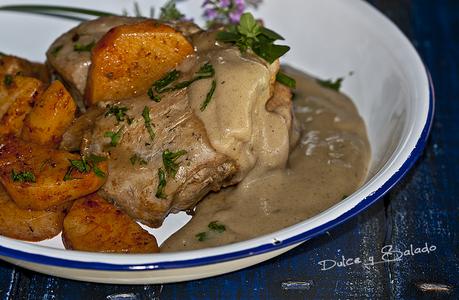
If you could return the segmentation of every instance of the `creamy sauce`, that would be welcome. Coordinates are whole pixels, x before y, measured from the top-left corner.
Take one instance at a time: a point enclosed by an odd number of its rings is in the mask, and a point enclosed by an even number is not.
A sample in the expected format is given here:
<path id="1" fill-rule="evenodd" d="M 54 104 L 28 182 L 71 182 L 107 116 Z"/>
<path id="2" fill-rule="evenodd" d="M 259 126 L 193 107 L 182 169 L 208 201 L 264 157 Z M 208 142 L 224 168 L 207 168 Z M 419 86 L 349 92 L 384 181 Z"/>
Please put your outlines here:
<path id="1" fill-rule="evenodd" d="M 275 168 L 265 169 L 263 173 L 257 172 L 257 176 L 249 176 L 236 186 L 209 195 L 199 203 L 190 222 L 168 239 L 161 247 L 162 251 L 168 252 L 197 249 L 233 243 L 276 231 L 309 218 L 327 209 L 355 191 L 363 182 L 367 175 L 370 158 L 370 148 L 364 123 L 351 100 L 344 95 L 322 87 L 313 79 L 293 70 L 288 71 L 297 81 L 297 87 L 294 108 L 296 120 L 301 132 L 299 142 L 288 158 L 287 168 Z M 213 220 L 225 226 L 226 230 L 221 233 L 209 229 L 208 226 Z M 201 242 L 196 235 L 205 232 Z M 239 106 L 237 100 L 232 106 Z"/>

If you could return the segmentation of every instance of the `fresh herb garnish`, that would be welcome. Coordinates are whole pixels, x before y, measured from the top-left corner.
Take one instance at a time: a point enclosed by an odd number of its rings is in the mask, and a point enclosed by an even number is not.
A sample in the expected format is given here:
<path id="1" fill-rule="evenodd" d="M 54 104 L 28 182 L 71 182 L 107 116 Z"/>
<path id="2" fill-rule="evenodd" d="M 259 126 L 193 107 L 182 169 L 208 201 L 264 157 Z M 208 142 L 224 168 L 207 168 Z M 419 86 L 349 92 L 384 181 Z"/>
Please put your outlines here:
<path id="1" fill-rule="evenodd" d="M 208 224 L 208 228 L 213 231 L 220 233 L 223 233 L 226 229 L 225 225 L 217 223 L 219 222 L 217 221 L 213 221 Z"/>
<path id="2" fill-rule="evenodd" d="M 162 154 L 162 158 L 164 167 L 169 177 L 175 178 L 177 172 L 179 167 L 178 163 L 176 162 L 179 158 L 187 153 L 188 152 L 184 150 L 180 150 L 176 152 L 173 152 L 169 150 L 165 150 Z"/>
<path id="3" fill-rule="evenodd" d="M 208 224 L 209 231 L 201 232 L 195 235 L 195 236 L 199 242 L 200 240 L 201 242 L 207 240 L 209 236 L 207 235 L 211 232 L 222 233 L 226 231 L 226 226 L 222 224 L 217 221 L 213 221 Z"/>
<path id="4" fill-rule="evenodd" d="M 263 27 L 256 21 L 252 14 L 247 12 L 241 16 L 239 24 L 236 26 L 228 26 L 226 31 L 222 31 L 217 34 L 217 39 L 222 42 L 231 43 L 235 44 L 240 50 L 243 53 L 250 49 L 256 54 L 270 63 L 272 63 L 277 59 L 282 56 L 290 50 L 290 47 L 283 45 L 277 45 L 273 43 L 277 40 L 284 40 L 283 37 L 271 30 Z"/>
<path id="5" fill-rule="evenodd" d="M 197 240 L 201 242 L 206 240 L 207 238 L 207 233 L 205 232 L 201 232 L 197 234 L 194 236 L 198 239 Z"/>
<path id="6" fill-rule="evenodd" d="M 150 109 L 146 106 L 145 106 L 142 113 L 142 116 L 144 120 L 145 124 L 145 126 L 149 134 L 151 140 L 153 141 L 155 137 L 155 135 L 154 131 L 152 127 L 152 124 L 150 116 Z"/>
<path id="7" fill-rule="evenodd" d="M 74 46 L 74 51 L 79 52 L 90 52 L 95 45 L 95 41 L 93 41 L 89 43 L 85 45 L 85 44 L 76 43 Z"/>
<path id="8" fill-rule="evenodd" d="M 116 132 L 114 132 L 108 131 L 104 133 L 104 137 L 108 137 L 111 139 L 110 144 L 112 147 L 116 147 L 120 140 L 122 136 L 122 131 L 124 128 L 124 126 L 123 126 Z"/>
<path id="9" fill-rule="evenodd" d="M 338 78 L 335 80 L 334 81 L 330 79 L 328 80 L 323 80 L 317 79 L 317 82 L 323 87 L 337 91 L 339 91 L 341 87 L 342 83 L 344 79 L 343 77 L 339 78 Z"/>
<path id="10" fill-rule="evenodd" d="M 161 99 L 160 96 L 156 94 L 162 93 L 166 87 L 170 85 L 171 83 L 178 79 L 181 74 L 180 72 L 174 69 L 158 80 L 148 89 L 147 93 L 151 100 L 152 100 L 156 102 L 160 102 Z"/>
<path id="11" fill-rule="evenodd" d="M 201 105 L 200 110 L 203 111 L 204 111 L 210 102 L 215 91 L 216 87 L 216 79 L 212 80 L 211 87 L 208 93 L 207 94 L 205 99 Z"/>
<path id="12" fill-rule="evenodd" d="M 137 154 L 135 154 L 130 157 L 130 161 L 133 166 L 138 162 L 140 166 L 141 165 L 147 165 L 148 163 L 147 161 Z"/>
<path id="13" fill-rule="evenodd" d="M 13 169 L 11 173 L 11 178 L 13 181 L 14 182 L 30 182 L 35 183 L 36 181 L 35 175 L 32 172 L 28 171 L 24 171 L 16 173 L 14 169 Z"/>
<path id="14" fill-rule="evenodd" d="M 62 50 L 63 46 L 64 45 L 59 45 L 55 47 L 50 51 L 52 52 L 50 52 L 53 57 L 56 57 L 58 53 Z"/>
<path id="15" fill-rule="evenodd" d="M 161 13 L 160 12 L 159 20 L 163 21 L 164 22 L 180 20 L 184 19 L 185 15 L 183 14 L 176 8 L 176 4 L 174 0 L 170 0 L 160 9 Z"/>
<path id="16" fill-rule="evenodd" d="M 80 173 L 88 173 L 92 170 L 96 176 L 103 178 L 107 175 L 96 165 L 99 163 L 106 160 L 106 158 L 98 156 L 92 154 L 87 157 L 82 157 L 78 160 L 70 160 L 69 158 L 70 165 L 67 170 L 66 174 L 64 176 L 63 180 L 66 181 L 70 180 L 79 179 L 71 176 L 72 170 L 76 170 Z"/>
<path id="17" fill-rule="evenodd" d="M 3 82 L 6 87 L 10 87 L 14 81 L 13 76 L 9 74 L 6 74 L 4 77 L 4 78 Z"/>
<path id="18" fill-rule="evenodd" d="M 131 124 L 133 120 L 133 119 L 127 116 L 126 113 L 128 110 L 128 108 L 115 105 L 107 105 L 106 109 L 107 108 L 108 109 L 105 114 L 105 117 L 112 115 L 115 116 L 115 117 L 118 122 L 122 122 L 126 120 L 128 124 Z"/>
<path id="19" fill-rule="evenodd" d="M 166 175 L 165 171 L 161 168 L 159 168 L 158 171 L 158 178 L 159 180 L 156 193 L 155 195 L 157 198 L 166 199 L 167 197 L 167 196 L 164 191 L 167 183 L 166 180 Z"/>
<path id="20" fill-rule="evenodd" d="M 172 83 L 178 79 L 181 73 L 175 69 L 167 74 L 161 79 L 157 81 L 152 85 L 147 92 L 148 95 L 153 101 L 160 102 L 161 98 L 159 94 L 167 92 L 179 90 L 185 88 L 189 86 L 196 81 L 204 79 L 213 77 L 215 75 L 215 71 L 212 65 L 208 61 L 205 64 L 201 66 L 199 70 L 195 73 L 193 78 L 189 80 L 183 81 L 171 86 Z"/>
<path id="21" fill-rule="evenodd" d="M 292 78 L 285 74 L 281 72 L 278 72 L 277 76 L 276 74 L 276 81 L 290 88 L 296 88 L 296 83 L 295 79 Z"/>

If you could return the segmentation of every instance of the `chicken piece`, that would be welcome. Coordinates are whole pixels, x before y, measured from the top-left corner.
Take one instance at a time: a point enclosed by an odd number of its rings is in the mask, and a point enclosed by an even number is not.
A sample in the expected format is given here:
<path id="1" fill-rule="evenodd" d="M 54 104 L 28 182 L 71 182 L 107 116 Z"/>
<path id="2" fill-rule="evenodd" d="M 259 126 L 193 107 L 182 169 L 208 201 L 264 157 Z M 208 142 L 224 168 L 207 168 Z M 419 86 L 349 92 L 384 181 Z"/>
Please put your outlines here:
<path id="1" fill-rule="evenodd" d="M 48 70 L 44 64 L 36 63 L 14 56 L 8 55 L 4 55 L 0 53 L 0 76 L 7 75 L 19 75 L 31 77 L 38 79 L 46 83 L 50 81 Z"/>
<path id="2" fill-rule="evenodd" d="M 164 96 L 160 103 L 153 102 L 146 96 L 124 101 L 114 106 L 109 106 L 105 112 L 96 119 L 92 132 L 85 137 L 82 149 L 83 153 L 109 156 L 109 173 L 107 181 L 99 192 L 103 197 L 112 201 L 135 219 L 153 227 L 159 227 L 170 212 L 192 209 L 209 191 L 218 191 L 232 176 L 237 170 L 237 166 L 232 159 L 215 151 L 211 146 L 202 123 L 193 113 L 189 105 L 186 90 L 181 90 Z M 164 166 L 163 157 L 167 153 L 183 153 Z M 123 120 L 115 115 L 109 113 L 120 109 L 124 111 Z M 161 183 L 166 185 L 162 191 L 159 170 L 163 171 L 165 178 Z M 171 173 L 170 168 L 174 169 Z"/>
<path id="3" fill-rule="evenodd" d="M 33 241 L 39 241 L 51 238 L 55 236 L 61 232 L 64 217 L 70 205 L 66 204 L 57 207 L 53 207 L 47 210 L 37 211 L 19 208 L 9 196 L 0 184 L 0 235 L 22 240 Z"/>
<path id="4" fill-rule="evenodd" d="M 159 250 L 156 239 L 136 223 L 127 215 L 105 200 L 96 194 L 92 194 L 83 198 L 76 200 L 64 220 L 62 239 L 66 248 L 75 250 L 99 252 L 134 253 L 150 253 L 159 252 Z"/>

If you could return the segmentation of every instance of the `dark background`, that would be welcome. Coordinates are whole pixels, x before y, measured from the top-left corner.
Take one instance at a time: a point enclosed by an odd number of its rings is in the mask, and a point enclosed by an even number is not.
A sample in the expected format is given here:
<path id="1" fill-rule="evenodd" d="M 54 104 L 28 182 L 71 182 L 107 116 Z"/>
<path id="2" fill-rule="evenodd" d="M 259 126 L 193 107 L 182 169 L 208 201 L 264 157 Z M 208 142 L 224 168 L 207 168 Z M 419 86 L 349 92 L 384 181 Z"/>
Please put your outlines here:
<path id="1" fill-rule="evenodd" d="M 335 229 L 281 256 L 244 270 L 208 279 L 176 284 L 133 286 L 121 286 L 86 283 L 46 276 L 0 262 L 0 299 L 242 299 L 416 299 L 459 299 L 459 252 L 458 232 L 459 212 L 457 203 L 459 194 L 459 124 L 459 81 L 459 0 L 374 0 L 370 2 L 397 24 L 413 43 L 432 74 L 436 93 L 436 113 L 431 135 L 425 152 L 406 178 L 387 195 L 363 213 Z M 374 255 L 375 261 L 381 257 L 381 248 L 385 245 L 392 245 L 398 249 L 409 249 L 411 244 L 415 247 L 423 247 L 426 242 L 437 247 L 432 253 L 405 257 L 400 261 L 365 267 L 358 265 L 323 271 L 317 262 L 326 259 L 338 259 L 342 256 L 365 260 Z"/>

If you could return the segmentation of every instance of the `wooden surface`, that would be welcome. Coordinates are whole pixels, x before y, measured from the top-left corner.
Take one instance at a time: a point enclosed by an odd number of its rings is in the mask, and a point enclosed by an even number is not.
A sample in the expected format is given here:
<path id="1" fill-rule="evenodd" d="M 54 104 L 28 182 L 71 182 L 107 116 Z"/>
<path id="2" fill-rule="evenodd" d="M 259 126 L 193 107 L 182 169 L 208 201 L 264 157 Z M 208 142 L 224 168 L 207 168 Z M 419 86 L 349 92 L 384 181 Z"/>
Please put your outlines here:
<path id="1" fill-rule="evenodd" d="M 395 22 L 405 33 L 417 48 L 431 72 L 436 90 L 436 108 L 435 121 L 427 148 L 420 160 L 404 180 L 384 198 L 363 213 L 324 235 L 314 239 L 288 253 L 264 263 L 241 271 L 209 279 L 176 284 L 140 286 L 119 286 L 84 283 L 42 275 L 0 262 L 0 299 L 334 299 L 459 299 L 459 207 L 459 80 L 459 0 L 372 0 L 373 4 Z M 322 270 L 319 262 L 326 259 L 340 260 L 343 255 L 347 258 L 358 258 L 367 262 L 373 256 L 375 262 L 381 258 L 383 246 L 392 245 L 397 250 L 423 247 L 425 243 L 436 248 L 432 253 L 404 256 L 401 260 L 366 266 L 361 264 Z"/>

